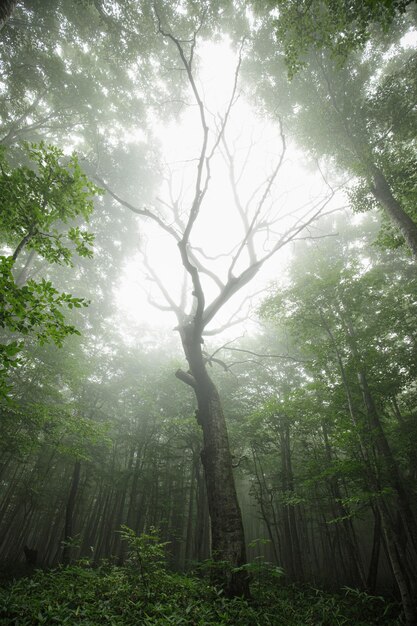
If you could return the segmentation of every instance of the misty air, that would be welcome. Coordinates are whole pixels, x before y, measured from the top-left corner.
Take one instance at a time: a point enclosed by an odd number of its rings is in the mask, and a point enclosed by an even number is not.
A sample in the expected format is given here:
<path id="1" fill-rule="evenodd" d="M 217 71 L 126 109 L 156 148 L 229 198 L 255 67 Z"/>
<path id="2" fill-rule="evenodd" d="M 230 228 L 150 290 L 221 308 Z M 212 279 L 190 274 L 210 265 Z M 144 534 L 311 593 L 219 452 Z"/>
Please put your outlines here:
<path id="1" fill-rule="evenodd" d="M 1 0 L 0 17 L 0 625 L 8 626 L 62 625 L 110 626 L 417 626 L 417 321 L 417 3 L 413 0 L 77 0 Z"/>

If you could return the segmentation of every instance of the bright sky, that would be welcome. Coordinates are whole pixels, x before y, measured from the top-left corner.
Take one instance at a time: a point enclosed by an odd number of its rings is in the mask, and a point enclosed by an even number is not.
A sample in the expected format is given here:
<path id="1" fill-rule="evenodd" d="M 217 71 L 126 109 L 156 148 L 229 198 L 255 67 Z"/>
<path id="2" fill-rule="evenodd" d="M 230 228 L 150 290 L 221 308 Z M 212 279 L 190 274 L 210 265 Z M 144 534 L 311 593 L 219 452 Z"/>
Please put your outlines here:
<path id="1" fill-rule="evenodd" d="M 242 202 L 246 202 L 255 193 L 251 206 L 253 211 L 265 188 L 262 184 L 275 168 L 281 154 L 282 144 L 278 128 L 258 116 L 245 100 L 244 94 L 240 92 L 239 98 L 233 108 L 226 136 L 235 155 L 237 171 L 247 162 L 237 189 Z M 238 218 L 225 162 L 220 153 L 212 162 L 210 188 L 191 237 L 193 245 L 201 247 L 208 256 L 224 255 L 217 260 L 210 262 L 210 267 L 221 277 L 225 277 L 231 252 L 242 238 L 242 226 Z M 269 233 L 258 240 L 259 254 L 266 250 L 294 219 L 294 211 L 303 212 L 315 200 L 329 192 L 319 174 L 302 167 L 300 155 L 290 145 L 279 175 L 265 205 L 279 218 Z M 155 132 L 161 142 L 167 166 L 167 172 L 171 170 L 173 195 L 180 198 L 180 203 L 186 211 L 190 205 L 195 182 L 196 160 L 200 150 L 202 133 L 198 109 L 194 104 L 185 111 L 180 124 L 156 127 Z M 127 334 L 129 325 L 147 323 L 153 326 L 174 327 L 176 318 L 170 313 L 162 312 L 149 303 L 147 293 L 151 292 L 151 298 L 161 304 L 166 304 L 156 285 L 146 279 L 147 272 L 143 265 L 142 258 L 140 254 L 128 262 L 117 299 L 121 319 Z M 231 95 L 237 58 L 227 43 L 217 44 L 207 43 L 200 47 L 201 65 L 198 84 L 206 106 L 207 120 L 214 132 L 220 116 L 224 116 Z M 146 235 L 142 238 L 149 262 L 174 300 L 178 300 L 182 282 L 182 267 L 176 245 L 154 225 L 141 221 L 141 234 L 146 227 Z M 281 275 L 292 248 L 290 244 L 269 261 L 263 270 L 240 296 L 236 295 L 212 326 L 216 327 L 225 323 L 234 312 L 242 309 L 242 298 L 259 291 Z M 216 287 L 210 280 L 205 283 L 208 301 L 217 294 Z M 170 202 L 166 188 L 158 191 L 158 198 Z M 162 206 L 156 199 L 156 205 L 162 210 Z"/>

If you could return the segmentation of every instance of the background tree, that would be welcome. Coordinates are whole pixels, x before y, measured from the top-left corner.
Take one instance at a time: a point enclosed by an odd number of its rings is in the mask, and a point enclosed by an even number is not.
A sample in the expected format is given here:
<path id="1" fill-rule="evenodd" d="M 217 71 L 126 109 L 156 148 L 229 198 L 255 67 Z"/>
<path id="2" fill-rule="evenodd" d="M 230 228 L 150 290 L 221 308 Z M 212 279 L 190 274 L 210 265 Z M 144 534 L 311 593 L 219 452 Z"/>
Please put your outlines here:
<path id="1" fill-rule="evenodd" d="M 86 257 L 92 257 L 93 235 L 79 225 L 80 218 L 87 221 L 93 209 L 92 198 L 100 191 L 82 172 L 74 155 L 66 163 L 62 163 L 63 153 L 57 148 L 33 145 L 25 147 L 32 167 L 24 166 L 11 168 L 3 151 L 1 161 L 1 204 L 0 231 L 4 246 L 15 248 L 11 254 L 0 256 L 2 292 L 0 316 L 0 325 L 5 331 L 1 348 L 1 377 L 2 395 L 8 391 L 6 380 L 9 368 L 17 363 L 17 356 L 22 347 L 19 337 L 33 332 L 40 342 L 52 340 L 59 346 L 67 335 L 78 332 L 73 325 L 66 323 L 61 310 L 64 305 L 69 308 L 86 306 L 87 302 L 81 298 L 76 298 L 67 293 L 61 293 L 47 280 L 36 281 L 32 279 L 27 280 L 31 263 L 35 254 L 50 263 L 72 265 L 72 258 L 74 254 Z"/>
<path id="2" fill-rule="evenodd" d="M 319 51 L 323 50 L 332 54 L 336 62 L 342 64 L 351 53 L 363 48 L 375 33 L 382 32 L 386 33 L 395 26 L 396 19 L 407 11 L 412 12 L 415 8 L 414 0 L 386 0 L 376 3 L 371 0 L 363 2 L 354 1 L 347 3 L 341 1 L 309 2 L 304 0 L 300 2 L 270 0 L 266 5 L 279 11 L 279 16 L 275 23 L 277 39 L 284 48 L 288 70 L 291 77 L 308 63 L 309 51 L 313 48 Z"/>
<path id="3" fill-rule="evenodd" d="M 155 3 L 147 1 L 55 3 L 21 1 L 2 30 L 0 115 L 2 140 L 8 155 L 2 162 L 4 195 L 0 237 L 7 261 L 5 319 L 30 283 L 54 285 L 40 304 L 50 308 L 64 292 L 92 302 L 80 317 L 74 301 L 61 322 L 82 332 L 66 337 L 65 350 L 38 340 L 53 329 L 26 300 L 11 322 L 27 329 L 18 367 L 8 369 L 8 401 L 1 401 L 0 520 L 0 560 L 23 564 L 25 554 L 47 566 L 83 558 L 84 565 L 59 570 L 79 583 L 90 575 L 86 562 L 125 561 L 127 549 L 118 532 L 122 524 L 148 536 L 157 525 L 170 567 L 181 571 L 210 556 L 210 513 L 216 560 L 232 560 L 232 573 L 222 561 L 205 566 L 222 572 L 228 593 L 247 593 L 246 570 L 256 571 L 252 590 L 268 604 L 281 620 L 336 621 L 338 600 L 325 615 L 325 601 L 318 612 L 306 587 L 265 584 L 274 575 L 336 590 L 348 585 L 364 607 L 379 602 L 379 594 L 402 598 L 409 624 L 414 620 L 416 486 L 415 423 L 415 268 L 401 247 L 404 235 L 386 219 L 379 242 L 399 249 L 384 252 L 373 244 L 378 222 L 371 227 L 368 217 L 308 223 L 336 193 L 322 180 L 328 194 L 302 209 L 282 181 L 309 192 L 310 178 L 303 173 L 295 180 L 289 163 L 303 157 L 286 146 L 289 132 L 307 149 L 310 159 L 350 177 L 350 204 L 374 217 L 378 193 L 387 191 L 414 223 L 415 219 L 415 60 L 407 25 L 413 10 L 411 3 L 402 17 L 382 3 L 358 7 L 357 36 L 343 5 L 321 2 L 319 23 L 316 3 L 303 4 L 305 38 L 299 46 L 301 64 L 288 84 L 288 42 L 299 35 L 291 26 L 294 3 L 272 4 L 254 17 L 245 2 Z M 118 294 L 126 269 L 139 250 L 155 304 L 175 316 L 178 334 L 130 323 L 118 313 Z M 59 152 L 83 151 L 79 162 L 89 176 L 99 175 L 108 191 L 89 216 L 88 232 L 94 233 L 94 261 L 75 252 L 91 246 L 79 213 L 64 224 L 58 213 L 59 196 L 70 212 L 78 196 L 71 197 L 71 158 Z M 258 280 L 260 267 L 274 256 L 278 283 L 244 338 L 219 340 L 215 331 L 228 329 L 233 305 Z M 231 73 L 230 95 L 220 107 L 211 103 L 212 91 L 204 85 L 206 50 L 215 55 L 220 40 L 226 64 L 225 34 L 237 43 L 236 74 Z M 240 65 L 255 69 L 259 121 L 264 120 L 267 143 L 243 127 Z M 173 129 L 168 120 L 193 129 L 187 154 L 184 130 L 170 158 L 165 156 L 155 134 L 165 141 Z M 111 584 L 112 601 L 138 608 L 126 590 Z M 310 242 L 290 247 L 294 258 L 273 255 L 288 242 L 307 238 Z M 92 568 L 97 583 L 105 570 L 120 581 L 127 569 Z M 177 606 L 189 608 L 192 581 L 187 579 Z M 256 614 L 244 601 L 234 599 L 235 615 Z M 37 141 L 34 167 L 24 149 L 24 140 Z M 40 208 L 47 193 L 52 212 L 34 211 L 33 188 Z M 384 624 L 398 608 L 394 600 L 383 617 L 368 619 Z M 48 183 L 48 167 L 56 160 L 59 177 Z M 173 371 L 194 390 L 194 400 L 172 375 Z M 5 345 L 17 339 L 17 328 L 5 331 Z M 31 216 L 37 219 L 39 231 L 30 233 Z M 223 600 L 216 621 L 225 621 Z M 288 29 L 275 39 L 286 18 Z M 163 253 L 168 272 L 160 274 Z M 161 586 L 173 579 L 164 571 Z M 346 47 L 337 33 L 346 32 Z"/>
<path id="4" fill-rule="evenodd" d="M 411 127 L 415 125 L 415 55 L 413 47 L 401 47 L 402 38 L 410 27 L 410 22 L 405 18 L 384 37 L 376 33 L 366 39 L 367 43 L 366 51 L 352 51 L 336 63 L 332 51 L 324 43 L 319 49 L 303 37 L 303 13 L 295 11 L 292 5 L 291 12 L 301 49 L 308 43 L 301 68 L 290 81 L 286 77 L 286 54 L 285 41 L 276 34 L 286 28 L 287 11 L 278 18 L 262 16 L 248 67 L 254 89 L 260 102 L 272 115 L 281 114 L 299 143 L 316 159 L 324 158 L 341 172 L 345 172 L 357 182 L 360 190 L 359 196 L 367 200 L 358 203 L 357 195 L 353 194 L 353 205 L 361 209 L 382 206 L 397 242 L 405 241 L 415 257 L 417 253 L 417 229 L 412 198 L 415 193 L 415 145 Z M 332 22 L 330 5 L 323 4 L 323 10 Z M 386 3 L 378 3 L 378 8 L 384 9 Z M 276 93 L 280 93 L 280 102 L 276 100 Z M 325 27 L 318 16 L 320 26 Z"/>
<path id="5" fill-rule="evenodd" d="M 364 270 L 357 248 L 351 245 L 350 252 L 339 239 L 337 248 L 327 244 L 325 257 L 320 257 L 320 249 L 308 251 L 293 278 L 292 286 L 276 300 L 282 311 L 292 311 L 282 315 L 293 323 L 299 338 L 303 338 L 308 351 L 315 357 L 307 371 L 315 372 L 314 377 L 343 392 L 353 431 L 357 439 L 356 448 L 363 467 L 364 488 L 372 495 L 372 501 L 381 518 L 387 551 L 402 598 L 408 622 L 412 623 L 415 608 L 412 591 L 415 579 L 412 565 L 415 559 L 415 512 L 411 497 L 414 487 L 409 484 L 389 435 L 392 427 L 391 405 L 415 377 L 413 351 L 406 338 L 412 329 L 407 330 L 403 312 L 393 303 L 402 302 L 408 309 L 409 297 L 405 293 L 397 300 L 396 286 L 391 287 L 388 266 L 373 265 L 371 261 Z M 329 455 L 328 432 L 324 431 L 326 448 Z M 399 323 L 403 329 L 399 335 L 393 329 L 399 329 Z M 368 307 L 370 296 L 374 307 Z M 331 265 L 329 261 L 331 251 L 333 255 Z M 394 264 L 390 258 L 391 270 Z"/>

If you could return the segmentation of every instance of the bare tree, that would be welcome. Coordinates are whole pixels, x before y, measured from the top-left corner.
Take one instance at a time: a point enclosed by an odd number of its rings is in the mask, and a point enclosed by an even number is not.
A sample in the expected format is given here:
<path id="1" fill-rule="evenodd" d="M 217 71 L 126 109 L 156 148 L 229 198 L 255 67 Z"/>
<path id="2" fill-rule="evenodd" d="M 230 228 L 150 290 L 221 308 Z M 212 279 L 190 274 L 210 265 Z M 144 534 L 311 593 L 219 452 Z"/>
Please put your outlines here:
<path id="1" fill-rule="evenodd" d="M 282 125 L 280 129 L 280 153 L 272 172 L 255 191 L 246 203 L 239 196 L 239 184 L 243 170 L 237 171 L 232 149 L 227 141 L 226 132 L 237 96 L 239 71 L 243 52 L 243 43 L 240 50 L 230 99 L 223 115 L 217 117 L 210 129 L 209 116 L 194 74 L 193 63 L 199 29 L 194 32 L 190 40 L 184 41 L 173 35 L 156 13 L 157 27 L 160 36 L 175 46 L 198 110 L 202 137 L 194 175 L 193 194 L 187 210 L 168 192 L 168 200 L 161 200 L 165 214 L 156 208 L 138 207 L 127 201 L 109 187 L 104 180 L 100 181 L 114 199 L 137 214 L 152 221 L 175 241 L 191 294 L 184 287 L 178 304 L 150 264 L 146 266 L 150 277 L 157 285 L 165 301 L 159 308 L 175 312 L 178 322 L 177 327 L 189 370 L 178 369 L 175 376 L 193 389 L 197 402 L 196 418 L 203 431 L 203 447 L 201 457 L 204 468 L 210 514 L 213 558 L 221 563 L 228 562 L 230 567 L 220 567 L 224 589 L 228 595 L 249 595 L 248 578 L 242 566 L 247 561 L 241 513 L 236 493 L 227 429 L 221 401 L 216 387 L 208 372 L 207 366 L 210 359 L 203 347 L 207 327 L 228 301 L 255 277 L 264 263 L 289 242 L 297 238 L 320 214 L 335 192 L 329 187 L 325 198 L 293 215 L 289 226 L 288 215 L 283 217 L 283 232 L 277 233 L 277 219 L 272 214 L 271 192 L 284 161 L 286 143 Z M 243 235 L 233 252 L 225 256 L 229 263 L 226 278 L 222 280 L 210 265 L 210 258 L 204 250 L 192 245 L 191 236 L 210 187 L 212 158 L 221 153 L 228 170 L 235 208 Z M 208 301 L 207 280 L 217 289 L 216 295 Z"/>

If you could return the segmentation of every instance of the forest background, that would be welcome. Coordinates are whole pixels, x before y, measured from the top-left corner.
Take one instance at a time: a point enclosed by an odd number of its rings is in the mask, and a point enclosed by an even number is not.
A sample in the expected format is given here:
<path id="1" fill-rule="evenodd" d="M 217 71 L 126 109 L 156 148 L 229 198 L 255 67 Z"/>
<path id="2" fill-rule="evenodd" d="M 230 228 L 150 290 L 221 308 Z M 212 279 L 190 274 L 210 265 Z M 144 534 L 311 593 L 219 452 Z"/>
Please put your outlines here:
<path id="1" fill-rule="evenodd" d="M 29 563 L 50 567 L 88 557 L 92 563 L 127 559 L 122 525 L 140 535 L 156 528 L 172 570 L 185 571 L 213 556 L 226 595 L 249 595 L 246 563 L 271 563 L 270 570 L 288 582 L 390 595 L 401 601 L 404 624 L 416 624 L 417 561 L 415 416 L 416 412 L 416 99 L 415 2 L 156 2 L 28 1 L 5 3 L 1 31 L 0 74 L 1 154 L 0 158 L 1 316 L 0 558 L 6 572 Z M 158 313 L 152 314 L 144 298 L 130 298 L 141 288 Z"/>

